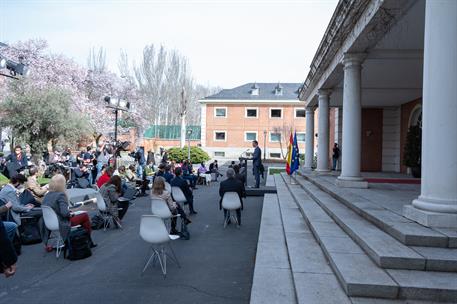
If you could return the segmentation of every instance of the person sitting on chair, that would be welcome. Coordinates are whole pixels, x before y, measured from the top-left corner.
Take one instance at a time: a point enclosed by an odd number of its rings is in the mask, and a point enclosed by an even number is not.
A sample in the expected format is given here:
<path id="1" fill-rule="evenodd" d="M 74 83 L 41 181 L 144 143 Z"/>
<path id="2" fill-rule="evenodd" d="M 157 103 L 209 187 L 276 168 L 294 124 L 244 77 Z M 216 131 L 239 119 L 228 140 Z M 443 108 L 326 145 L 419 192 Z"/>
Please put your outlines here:
<path id="1" fill-rule="evenodd" d="M 238 225 L 241 225 L 241 210 L 243 210 L 243 202 L 242 198 L 246 196 L 245 188 L 243 183 L 235 178 L 235 171 L 231 168 L 229 168 L 226 173 L 227 179 L 221 182 L 220 185 L 219 194 L 221 198 L 219 204 L 220 209 L 222 209 L 222 202 L 225 192 L 234 192 L 238 193 L 239 198 L 241 202 L 241 208 L 237 209 L 236 213 Z M 226 219 L 228 215 L 228 210 L 224 209 L 224 219 Z M 228 224 L 231 222 L 229 220 Z"/>
<path id="2" fill-rule="evenodd" d="M 197 176 L 194 175 L 193 172 L 192 164 L 187 160 L 185 160 L 181 168 L 183 173 L 183 178 L 190 181 L 190 184 L 193 189 L 196 189 Z"/>
<path id="3" fill-rule="evenodd" d="M 181 189 L 185 196 L 188 204 L 189 204 L 190 214 L 196 214 L 198 213 L 194 210 L 193 201 L 193 194 L 191 189 L 187 182 L 187 181 L 182 178 L 182 169 L 178 167 L 178 168 L 175 169 L 175 173 L 176 177 L 171 181 L 171 186 L 179 187 Z"/>
<path id="4" fill-rule="evenodd" d="M 38 204 L 41 204 L 43 199 L 45 195 L 48 191 L 48 187 L 47 186 L 41 187 L 37 180 L 37 178 L 38 168 L 34 166 L 34 167 L 30 168 L 29 171 L 29 176 L 27 179 L 26 186 L 25 184 L 26 189 L 30 191 L 33 196 Z"/>
<path id="5" fill-rule="evenodd" d="M 109 181 L 112 176 L 114 172 L 114 168 L 112 167 L 107 167 L 105 170 L 104 174 L 101 175 L 97 182 L 97 186 L 100 188 L 107 182 Z"/>
<path id="6" fill-rule="evenodd" d="M 216 181 L 218 176 L 223 176 L 223 175 L 219 173 L 218 166 L 218 164 L 217 160 L 214 160 L 214 162 L 210 164 L 209 169 L 209 170 L 211 173 L 215 173 L 217 174 Z"/>
<path id="7" fill-rule="evenodd" d="M 204 162 L 201 162 L 201 164 L 199 168 L 198 169 L 198 173 L 200 177 L 204 178 L 206 184 L 209 185 L 211 182 L 211 173 L 206 167 Z"/>
<path id="8" fill-rule="evenodd" d="M 18 188 L 23 185 L 26 180 L 25 176 L 18 174 L 10 178 L 10 182 L 1 189 L 0 194 L 0 200 L 1 200 L 7 203 L 9 202 L 12 204 L 10 212 L 12 218 L 19 226 L 21 223 L 21 214 L 29 213 L 35 205 L 32 204 L 22 205 L 17 194 Z"/>
<path id="9" fill-rule="evenodd" d="M 120 224 L 128 209 L 129 205 L 129 201 L 119 201 L 119 198 L 122 194 L 122 182 L 120 176 L 112 176 L 109 181 L 104 184 L 100 189 L 100 193 L 102 196 L 108 208 L 108 212 L 114 217 L 116 222 Z M 121 210 L 118 209 L 121 208 Z"/>
<path id="10" fill-rule="evenodd" d="M 66 180 L 64 176 L 60 174 L 56 174 L 51 179 L 49 186 L 49 191 L 45 196 L 43 200 L 42 205 L 51 207 L 56 214 L 59 222 L 59 231 L 61 236 L 64 241 L 66 240 L 72 227 L 80 225 L 86 230 L 89 235 L 90 241 L 90 247 L 92 248 L 98 246 L 91 240 L 91 222 L 88 213 L 84 212 L 85 213 L 75 214 L 69 210 L 69 201 L 66 192 Z M 43 239 L 47 251 L 52 251 L 52 246 L 47 245 L 50 236 L 50 232 L 44 234 Z"/>
<path id="11" fill-rule="evenodd" d="M 188 218 L 181 206 L 172 199 L 171 193 L 165 190 L 165 179 L 159 176 L 155 179 L 153 184 L 153 188 L 151 192 L 151 199 L 160 199 L 165 200 L 172 214 L 179 214 L 185 225 L 192 223 Z M 171 220 L 171 227 L 170 234 L 178 234 L 178 231 L 176 229 L 176 219 L 174 216 Z"/>

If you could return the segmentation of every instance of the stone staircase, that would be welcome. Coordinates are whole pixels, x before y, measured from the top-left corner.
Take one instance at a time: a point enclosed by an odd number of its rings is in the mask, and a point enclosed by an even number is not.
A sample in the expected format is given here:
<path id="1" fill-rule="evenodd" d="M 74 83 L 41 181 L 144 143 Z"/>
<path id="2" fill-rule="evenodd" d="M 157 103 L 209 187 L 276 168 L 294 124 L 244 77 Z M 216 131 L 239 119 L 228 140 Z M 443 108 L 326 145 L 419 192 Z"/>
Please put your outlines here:
<path id="1" fill-rule="evenodd" d="M 251 303 L 378 303 L 377 301 L 384 303 L 413 303 L 450 302 L 457 302 L 457 252 L 452 235 L 422 227 L 417 227 L 406 219 L 375 206 L 371 206 L 359 198 L 348 199 L 348 195 L 326 185 L 319 184 L 311 178 L 297 177 L 295 186 L 289 183 L 290 179 L 282 175 L 275 175 L 277 194 L 269 194 L 265 195 L 251 299 Z M 420 237 L 423 230 L 425 240 Z M 409 225 L 396 225 L 402 222 Z M 358 204 L 352 207 L 348 204 Z"/>

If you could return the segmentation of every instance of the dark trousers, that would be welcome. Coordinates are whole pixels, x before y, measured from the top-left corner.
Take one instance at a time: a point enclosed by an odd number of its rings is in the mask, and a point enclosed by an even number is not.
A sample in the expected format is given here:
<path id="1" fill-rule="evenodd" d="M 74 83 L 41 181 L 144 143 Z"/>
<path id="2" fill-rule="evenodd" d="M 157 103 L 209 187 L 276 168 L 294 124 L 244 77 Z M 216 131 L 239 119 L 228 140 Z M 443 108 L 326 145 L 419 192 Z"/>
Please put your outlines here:
<path id="1" fill-rule="evenodd" d="M 253 169 L 253 174 L 255 178 L 256 184 L 255 182 L 255 187 L 258 188 L 259 188 L 260 184 L 260 168 L 258 166 L 254 166 Z"/>
<path id="2" fill-rule="evenodd" d="M 189 180 L 190 182 L 191 187 L 195 187 L 196 186 L 197 176 L 193 175 L 186 175 L 182 177 L 184 178 L 182 179 Z"/>
<path id="3" fill-rule="evenodd" d="M 237 218 L 238 224 L 241 224 L 241 208 L 237 209 L 236 210 L 236 216 Z M 227 209 L 223 209 L 224 213 L 224 218 L 226 219 L 229 215 L 227 214 L 229 214 Z"/>
<path id="4" fill-rule="evenodd" d="M 189 199 L 188 198 L 187 204 L 189 204 L 189 208 L 190 212 L 194 212 L 195 211 L 194 209 L 193 202 L 193 198 Z"/>
<path id="5" fill-rule="evenodd" d="M 123 217 L 124 217 L 129 207 L 129 201 L 121 201 L 123 202 L 118 201 L 118 208 L 122 208 L 122 209 L 118 211 L 118 216 L 121 221 Z"/>
<path id="6" fill-rule="evenodd" d="M 187 218 L 187 216 L 184 211 L 182 207 L 177 203 L 177 208 L 174 210 L 172 210 L 172 214 L 174 215 L 179 214 L 181 218 L 182 221 L 185 221 Z M 172 230 L 176 230 L 176 226 L 177 222 L 176 217 L 173 217 L 171 220 L 171 228 Z"/>

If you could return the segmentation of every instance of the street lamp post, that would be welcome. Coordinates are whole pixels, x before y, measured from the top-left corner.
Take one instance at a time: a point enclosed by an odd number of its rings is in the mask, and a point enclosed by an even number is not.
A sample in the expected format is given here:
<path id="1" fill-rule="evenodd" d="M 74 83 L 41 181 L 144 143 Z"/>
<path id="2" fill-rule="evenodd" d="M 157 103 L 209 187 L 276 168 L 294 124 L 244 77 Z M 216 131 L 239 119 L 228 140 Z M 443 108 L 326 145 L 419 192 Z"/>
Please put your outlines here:
<path id="1" fill-rule="evenodd" d="M 265 130 L 263 131 L 264 137 L 264 154 L 263 158 L 265 162 L 266 159 L 266 139 L 267 131 Z"/>
<path id="2" fill-rule="evenodd" d="M 115 117 L 114 136 L 114 140 L 117 146 L 118 121 L 119 111 L 129 111 L 130 107 L 130 102 L 124 100 L 119 98 L 114 98 L 109 96 L 105 96 L 104 100 L 107 104 L 106 106 L 114 110 Z M 116 168 L 117 166 L 117 154 L 115 157 L 114 167 Z"/>
<path id="3" fill-rule="evenodd" d="M 189 128 L 190 129 L 187 129 L 188 146 L 188 159 L 190 162 L 190 138 L 193 131 L 193 130 Z"/>

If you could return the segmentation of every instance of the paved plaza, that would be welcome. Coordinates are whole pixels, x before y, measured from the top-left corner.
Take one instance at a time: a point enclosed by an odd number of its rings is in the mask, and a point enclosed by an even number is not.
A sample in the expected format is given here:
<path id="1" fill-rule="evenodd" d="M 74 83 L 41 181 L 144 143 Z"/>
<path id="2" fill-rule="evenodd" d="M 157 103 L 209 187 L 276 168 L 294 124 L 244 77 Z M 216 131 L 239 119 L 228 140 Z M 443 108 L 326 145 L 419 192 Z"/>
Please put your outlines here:
<path id="1" fill-rule="evenodd" d="M 236 229 L 232 224 L 224 230 L 222 213 L 219 209 L 218 200 L 219 182 L 207 186 L 200 186 L 195 192 L 195 207 L 199 214 L 191 218 L 193 223 L 188 226 L 192 239 L 175 241 L 172 245 L 183 268 L 179 269 L 173 264 L 169 263 L 167 278 L 163 278 L 159 267 L 150 267 L 140 276 L 150 246 L 139 238 L 139 227 L 141 215 L 150 213 L 150 206 L 148 198 L 138 198 L 125 217 L 123 230 L 96 230 L 93 234 L 98 247 L 94 248 L 92 257 L 78 261 L 70 261 L 63 258 L 56 259 L 54 253 L 45 253 L 42 244 L 23 246 L 23 253 L 19 258 L 16 276 L 3 281 L 0 287 L 0 303 L 187 303 L 249 303 L 263 199 L 262 197 L 248 197 L 245 201 L 241 229 Z"/>

